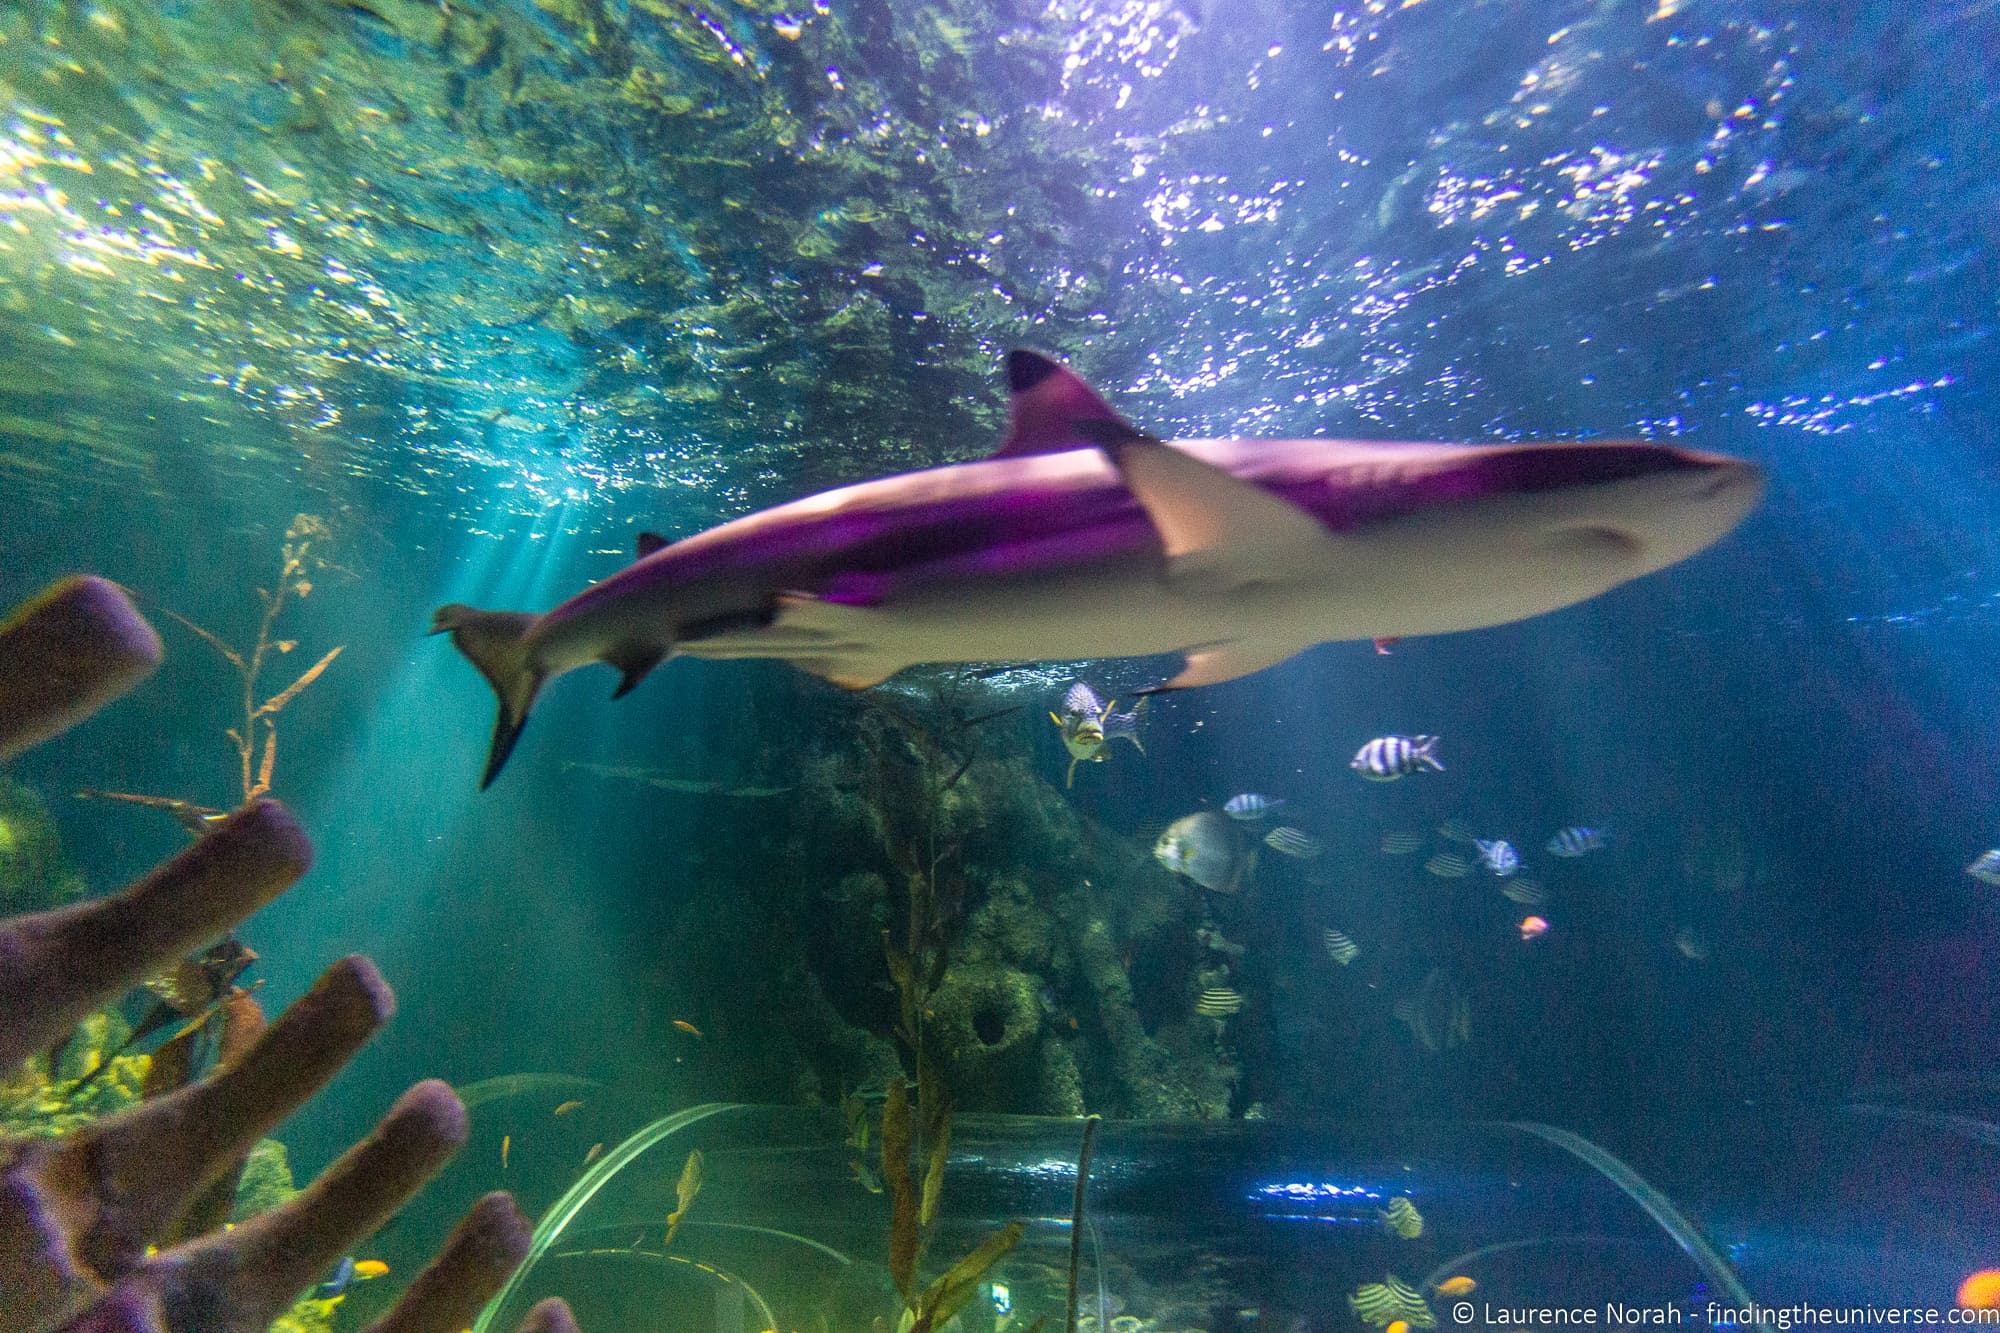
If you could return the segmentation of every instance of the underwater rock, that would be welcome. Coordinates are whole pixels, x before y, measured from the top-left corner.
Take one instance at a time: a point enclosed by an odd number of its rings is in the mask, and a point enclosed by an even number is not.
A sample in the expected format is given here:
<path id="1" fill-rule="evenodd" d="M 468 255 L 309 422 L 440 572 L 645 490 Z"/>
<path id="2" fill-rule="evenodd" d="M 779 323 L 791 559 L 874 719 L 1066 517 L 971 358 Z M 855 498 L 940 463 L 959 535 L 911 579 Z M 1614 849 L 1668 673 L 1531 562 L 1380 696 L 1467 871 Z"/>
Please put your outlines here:
<path id="1" fill-rule="evenodd" d="M 238 1183 L 235 1202 L 229 1221 L 239 1222 L 288 1202 L 298 1193 L 289 1165 L 287 1151 L 280 1141 L 264 1138 L 252 1148 Z"/>
<path id="2" fill-rule="evenodd" d="M 82 898 L 85 881 L 62 860 L 58 829 L 41 797 L 32 789 L 0 775 L 0 916 L 43 910 Z"/>
<path id="3" fill-rule="evenodd" d="M 1038 980 L 1029 974 L 1000 966 L 974 964 L 950 969 L 932 997 L 926 1031 L 958 1103 L 987 1109 L 1028 1110 L 1029 1094 L 1038 1084 L 1036 1056 L 1042 1020 Z"/>
<path id="4" fill-rule="evenodd" d="M 1046 1040 L 1041 1044 L 1039 1079 L 1039 1113 L 1047 1115 L 1083 1116 L 1086 1112 L 1081 1073 L 1067 1044 L 1059 1040 Z"/>
<path id="5" fill-rule="evenodd" d="M 29 1333 L 260 1333 L 295 1309 L 293 1301 L 320 1273 L 394 1214 L 465 1143 L 467 1114 L 444 1083 L 424 1082 L 404 1093 L 374 1130 L 303 1191 L 238 1225 L 156 1251 L 187 1205 L 347 1063 L 393 1011 L 393 995 L 368 960 L 352 956 L 333 965 L 308 992 L 211 1077 L 59 1136 L 0 1140 L 0 1328 Z M 229 818 L 212 835 L 113 897 L 0 922 L 0 1068 L 30 1064 L 27 1083 L 47 1074 L 30 1060 L 137 981 L 228 930 L 299 877 L 310 860 L 310 845 L 281 805 L 258 800 Z M 0 747 L 16 750 L 72 725 L 128 687 L 158 660 L 158 640 L 116 589 L 95 580 L 69 580 L 44 595 L 0 630 Z M 444 1251 L 377 1329 L 450 1333 L 496 1289 L 527 1250 L 527 1224 L 503 1195 L 476 1205 Z M 24 670 L 64 676 L 56 685 L 22 685 Z M 559 1330 L 562 1317 L 545 1310 L 530 1325 Z"/>

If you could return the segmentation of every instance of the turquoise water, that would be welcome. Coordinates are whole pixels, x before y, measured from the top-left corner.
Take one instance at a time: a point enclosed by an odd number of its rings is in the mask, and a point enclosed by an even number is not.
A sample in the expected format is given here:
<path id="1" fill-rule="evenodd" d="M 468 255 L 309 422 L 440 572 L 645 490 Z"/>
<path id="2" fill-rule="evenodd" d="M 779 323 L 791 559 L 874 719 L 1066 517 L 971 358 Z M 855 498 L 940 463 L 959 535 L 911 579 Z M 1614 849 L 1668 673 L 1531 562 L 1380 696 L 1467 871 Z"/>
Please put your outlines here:
<path id="1" fill-rule="evenodd" d="M 413 1079 L 565 1073 L 592 1086 L 485 1102 L 465 1155 L 373 1248 L 406 1276 L 473 1195 L 506 1186 L 535 1214 L 573 1184 L 590 1149 L 699 1102 L 833 1105 L 904 1063 L 881 932 L 900 932 L 911 849 L 935 865 L 948 944 L 939 1044 L 962 1112 L 1279 1121 L 1532 1120 L 1576 1129 L 1675 1191 L 1749 1270 L 1813 1213 L 1848 1256 L 1887 1257 L 1871 1296 L 1944 1306 L 1963 1273 L 1997 1265 L 1990 1213 L 1964 1216 L 1986 1147 L 1947 1125 L 1880 1183 L 1815 1172 L 1787 1126 L 1862 1101 L 1993 1124 L 2000 892 L 1964 870 L 1993 845 L 1994 451 L 1995 8 L 1991 4 L 1455 3 L 683 4 L 679 2 L 11 3 L 0 15 L 0 583 L 8 604 L 77 569 L 129 585 L 167 640 L 166 664 L 134 697 L 7 772 L 39 795 L 83 884 L 108 892 L 187 840 L 158 810 L 71 795 L 85 789 L 231 806 L 243 797 L 236 672 L 172 611 L 237 646 L 251 644 L 290 529 L 307 535 L 259 694 L 343 650 L 281 713 L 271 785 L 314 835 L 315 870 L 244 929 L 272 1013 L 342 953 L 369 953 L 399 992 L 399 1019 L 281 1136 L 301 1178 L 334 1157 Z M 1636 439 L 1752 459 L 1770 478 L 1764 505 L 1713 549 L 1577 607 L 1469 634 L 1319 646 L 1253 677 L 1151 699 L 1141 738 L 1075 771 L 1049 714 L 1079 677 L 1120 707 L 1175 669 L 1165 658 L 913 670 L 854 694 L 775 662 L 675 660 L 615 705 L 602 670 L 551 685 L 501 782 L 480 793 L 492 695 L 428 624 L 440 603 L 542 611 L 630 563 L 639 531 L 675 537 L 830 487 L 985 455 L 1006 420 L 1001 356 L 1024 344 L 1055 352 L 1161 438 Z M 1303 860 L 1265 848 L 1241 895 L 1206 895 L 1151 855 L 1169 822 L 1248 791 L 1323 848 Z M 1374 736 L 1438 734 L 1447 771 L 1366 784 L 1348 762 Z M 1446 823 L 1520 848 L 1520 877 L 1426 872 L 1436 854 L 1473 855 Z M 1571 860 L 1544 847 L 1566 825 L 1610 829 L 1608 846 Z M 1220 1020 L 1194 1008 L 1217 985 L 1243 1001 Z M 387 1282 L 356 1289 L 345 1320 L 387 1300 Z M 1351 965 L 1328 958 L 1328 927 L 1359 946 Z M 1777 1284 L 1816 1295 L 1816 1259 Z"/>

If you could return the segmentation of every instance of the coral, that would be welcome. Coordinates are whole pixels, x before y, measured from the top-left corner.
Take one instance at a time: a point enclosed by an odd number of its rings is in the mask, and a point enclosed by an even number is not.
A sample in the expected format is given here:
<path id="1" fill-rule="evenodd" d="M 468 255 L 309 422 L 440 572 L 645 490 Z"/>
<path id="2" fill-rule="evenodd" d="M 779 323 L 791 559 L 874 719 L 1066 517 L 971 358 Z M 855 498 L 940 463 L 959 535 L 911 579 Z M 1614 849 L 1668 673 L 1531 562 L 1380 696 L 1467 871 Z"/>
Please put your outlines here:
<path id="1" fill-rule="evenodd" d="M 83 896 L 84 884 L 81 876 L 67 866 L 61 855 L 59 834 L 44 802 L 32 789 L 0 775 L 0 916 L 42 910 L 72 901 Z"/>
<path id="2" fill-rule="evenodd" d="M 57 1137 L 0 1139 L 0 1326 L 26 1333 L 62 1328 L 110 1333 L 257 1333 L 296 1308 L 294 1299 L 331 1263 L 394 1214 L 465 1143 L 467 1115 L 445 1084 L 428 1081 L 405 1092 L 371 1134 L 295 1197 L 233 1227 L 160 1246 L 215 1181 L 346 1064 L 390 1016 L 394 997 L 367 959 L 340 960 L 273 1023 L 238 1025 L 218 1073 Z M 11 1068 L 59 1043 L 103 1001 L 230 928 L 296 881 L 310 861 L 310 845 L 282 806 L 259 799 L 220 822 L 205 838 L 115 896 L 0 922 L 0 1068 Z M 0 627 L 0 754 L 11 754 L 77 722 L 136 682 L 157 660 L 157 638 L 117 589 L 96 580 L 69 580 Z M 527 1251 L 529 1226 L 506 1195 L 489 1195 L 469 1212 L 441 1253 L 375 1328 L 378 1333 L 445 1333 L 463 1326 Z M 562 1329 L 564 1315 L 539 1308 L 525 1328 Z M 89 1037 L 100 1048 L 114 1030 L 107 1024 Z M 62 672 L 54 685 L 35 676 Z"/>
<path id="3" fill-rule="evenodd" d="M 75 1089 L 78 1082 L 95 1070 L 124 1040 L 130 1029 L 115 1013 L 94 1013 L 80 1022 L 52 1063 L 50 1053 L 37 1054 L 20 1063 L 0 1084 L 0 1137 L 15 1139 L 54 1138 L 71 1132 L 96 1119 L 125 1109 L 139 1102 L 151 1061 L 148 1055 L 120 1056 L 80 1094 Z"/>

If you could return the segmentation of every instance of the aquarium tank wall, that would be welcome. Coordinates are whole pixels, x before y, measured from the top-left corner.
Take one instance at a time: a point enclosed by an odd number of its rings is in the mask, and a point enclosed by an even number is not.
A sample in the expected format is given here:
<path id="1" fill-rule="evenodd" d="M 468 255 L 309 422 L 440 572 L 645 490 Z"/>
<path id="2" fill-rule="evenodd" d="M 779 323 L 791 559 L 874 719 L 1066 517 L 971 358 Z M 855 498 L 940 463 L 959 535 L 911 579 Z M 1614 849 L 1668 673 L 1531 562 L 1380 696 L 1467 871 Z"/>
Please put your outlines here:
<path id="1" fill-rule="evenodd" d="M 271 1121 L 181 1183 L 206 1201 L 47 1250 L 82 1257 L 22 1326 L 56 1329 L 104 1293 L 164 1281 L 156 1328 L 556 1330 L 555 1296 L 585 1332 L 1234 1333 L 1608 1325 L 2000 1324 L 2000 729 L 1989 681 L 2000 634 L 1996 227 L 2000 196 L 2000 8 L 1981 0 L 1781 5 L 1722 0 L 1238 0 L 179 0 L 14 0 L 0 18 L 0 605 L 0 897 L 15 941 L 88 920 L 52 984 L 0 976 L 21 1054 L 0 1085 L 0 1269 L 32 1252 L 29 1198 L 140 1112 L 245 1084 L 249 1045 L 332 966 L 373 1016 Z M 288 883 L 171 942 L 117 915 L 121 887 L 297 823 Z M 269 1216 L 325 1221 L 276 1313 L 188 1313 L 185 1260 Z M 318 1178 L 422 1079 L 439 1160 L 336 1225 Z M 439 1306 L 415 1280 L 462 1215 L 499 1190 L 522 1211 L 482 1272 Z M 158 635 L 111 690 L 106 641 L 51 619 L 74 593 Z"/>

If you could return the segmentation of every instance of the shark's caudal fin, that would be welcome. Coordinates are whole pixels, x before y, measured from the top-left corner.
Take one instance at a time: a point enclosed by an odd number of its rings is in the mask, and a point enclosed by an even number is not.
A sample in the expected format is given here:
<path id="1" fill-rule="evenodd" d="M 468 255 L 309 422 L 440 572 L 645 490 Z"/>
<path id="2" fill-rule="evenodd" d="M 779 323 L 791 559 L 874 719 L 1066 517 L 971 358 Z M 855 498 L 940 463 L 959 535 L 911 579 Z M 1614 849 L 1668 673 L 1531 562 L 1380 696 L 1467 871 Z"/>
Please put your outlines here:
<path id="1" fill-rule="evenodd" d="M 504 766 L 525 723 L 532 703 L 545 678 L 531 662 L 523 639 L 538 617 L 531 614 L 480 610 L 461 604 L 448 604 L 435 611 L 430 633 L 450 632 L 454 646 L 476 666 L 495 691 L 499 706 L 481 789 L 489 788 Z"/>

